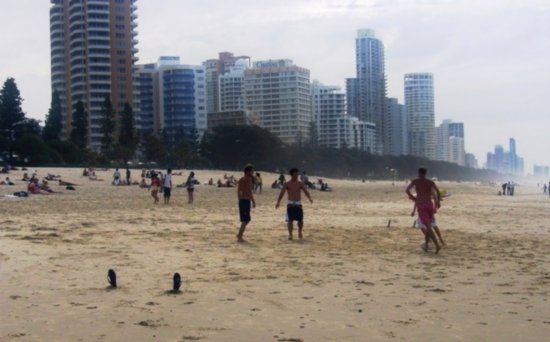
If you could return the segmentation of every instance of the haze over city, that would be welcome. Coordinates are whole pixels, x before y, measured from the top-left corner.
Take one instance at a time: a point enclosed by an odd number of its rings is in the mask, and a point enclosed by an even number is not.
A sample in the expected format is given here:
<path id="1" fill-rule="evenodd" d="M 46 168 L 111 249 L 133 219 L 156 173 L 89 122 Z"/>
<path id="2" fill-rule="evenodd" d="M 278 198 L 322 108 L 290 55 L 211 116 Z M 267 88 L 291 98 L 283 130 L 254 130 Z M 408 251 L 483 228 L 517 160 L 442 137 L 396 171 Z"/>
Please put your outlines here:
<path id="1" fill-rule="evenodd" d="M 434 76 L 436 126 L 445 118 L 465 123 L 466 150 L 475 154 L 482 165 L 486 154 L 497 144 L 506 145 L 510 136 L 517 140 L 517 152 L 526 159 L 526 173 L 531 173 L 533 164 L 550 164 L 550 155 L 547 150 L 550 145 L 550 41 L 547 37 L 550 32 L 550 3 L 541 0 L 459 1 L 264 1 L 260 4 L 251 0 L 186 2 L 175 0 L 139 0 L 138 5 L 139 63 L 155 62 L 160 55 L 180 55 L 184 64 L 198 64 L 217 55 L 222 50 L 251 56 L 253 60 L 288 58 L 311 70 L 311 78 L 344 87 L 344 79 L 355 75 L 354 41 L 358 28 L 372 28 L 385 45 L 386 72 L 388 83 L 388 97 L 396 97 L 403 101 L 403 74 L 410 72 L 432 72 Z M 4 48 L 0 50 L 0 78 L 15 77 L 25 102 L 23 108 L 29 116 L 43 121 L 50 104 L 51 87 L 50 78 L 49 1 L 26 0 L 12 1 L 1 0 L 0 29 L 3 33 Z"/>

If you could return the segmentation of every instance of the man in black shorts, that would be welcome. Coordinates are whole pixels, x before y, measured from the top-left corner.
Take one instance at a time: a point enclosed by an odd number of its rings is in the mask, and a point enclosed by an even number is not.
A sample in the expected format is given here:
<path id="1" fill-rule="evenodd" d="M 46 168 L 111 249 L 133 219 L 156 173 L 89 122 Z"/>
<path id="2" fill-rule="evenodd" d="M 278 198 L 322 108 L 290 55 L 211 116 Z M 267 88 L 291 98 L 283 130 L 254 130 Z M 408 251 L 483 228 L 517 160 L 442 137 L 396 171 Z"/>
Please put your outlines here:
<path id="1" fill-rule="evenodd" d="M 244 176 L 238 181 L 238 185 L 237 189 L 239 202 L 239 212 L 240 216 L 241 226 L 237 235 L 238 242 L 245 242 L 243 237 L 246 227 L 251 220 L 251 214 L 250 216 L 251 209 L 256 207 L 255 201 L 253 196 L 253 192 L 254 184 L 253 178 L 254 166 L 249 165 L 244 168 Z"/>
<path id="2" fill-rule="evenodd" d="M 302 190 L 312 204 L 313 201 L 305 185 L 298 180 L 299 170 L 293 167 L 290 171 L 291 180 L 284 184 L 277 201 L 276 208 L 279 208 L 280 203 L 285 193 L 288 192 L 288 201 L 287 208 L 288 224 L 289 240 L 293 240 L 293 222 L 297 220 L 299 231 L 299 238 L 303 239 L 302 229 L 303 231 L 303 209 L 301 199 Z"/>

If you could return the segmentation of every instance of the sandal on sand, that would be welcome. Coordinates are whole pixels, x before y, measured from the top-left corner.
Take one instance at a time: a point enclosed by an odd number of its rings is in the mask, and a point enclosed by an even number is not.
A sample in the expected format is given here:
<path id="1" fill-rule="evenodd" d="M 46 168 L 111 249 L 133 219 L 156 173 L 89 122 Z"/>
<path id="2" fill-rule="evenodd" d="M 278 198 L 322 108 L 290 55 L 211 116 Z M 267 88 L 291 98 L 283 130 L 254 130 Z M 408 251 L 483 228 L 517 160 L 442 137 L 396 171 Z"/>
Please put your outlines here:
<path id="1" fill-rule="evenodd" d="M 175 273 L 173 277 L 173 291 L 178 293 L 181 286 L 181 277 L 179 273 Z"/>
<path id="2" fill-rule="evenodd" d="M 107 276 L 108 281 L 111 286 L 111 287 L 115 288 L 117 287 L 117 283 L 116 274 L 114 270 L 110 269 L 108 271 L 108 278 Z"/>

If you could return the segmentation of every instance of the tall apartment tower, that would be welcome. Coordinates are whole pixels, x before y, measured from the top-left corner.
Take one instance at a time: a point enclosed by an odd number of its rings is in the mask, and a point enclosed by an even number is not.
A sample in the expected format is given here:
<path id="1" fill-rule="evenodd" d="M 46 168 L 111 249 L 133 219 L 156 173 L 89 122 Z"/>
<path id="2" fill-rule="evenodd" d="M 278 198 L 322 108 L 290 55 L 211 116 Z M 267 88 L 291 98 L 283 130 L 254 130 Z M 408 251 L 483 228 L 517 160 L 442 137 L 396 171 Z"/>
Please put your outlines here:
<path id="1" fill-rule="evenodd" d="M 408 154 L 407 126 L 406 113 L 403 105 L 398 103 L 398 98 L 386 98 L 386 113 L 384 123 L 385 127 L 384 140 L 385 154 L 397 156 Z"/>
<path id="2" fill-rule="evenodd" d="M 245 70 L 245 107 L 254 117 L 258 118 L 260 125 L 267 129 L 282 140 L 286 144 L 298 144 L 309 140 L 312 122 L 313 121 L 309 70 L 296 65 L 290 60 L 284 59 L 282 60 L 271 60 L 254 62 L 253 68 Z"/>
<path id="3" fill-rule="evenodd" d="M 192 138 L 195 130 L 200 135 L 206 131 L 207 127 L 206 96 L 206 88 L 205 71 L 203 65 L 186 65 L 180 63 L 180 58 L 176 56 L 161 56 L 157 63 L 138 65 L 135 71 L 135 83 L 136 95 L 135 108 L 136 126 L 139 130 L 151 132 L 157 134 L 163 133 L 166 141 L 173 145 L 184 139 L 188 140 Z"/>
<path id="4" fill-rule="evenodd" d="M 435 159 L 435 125 L 434 102 L 433 75 L 429 73 L 411 73 L 404 76 L 405 100 L 405 105 L 407 116 L 409 140 L 409 147 L 410 155 L 431 159 Z"/>
<path id="5" fill-rule="evenodd" d="M 248 59 L 240 59 L 235 62 L 234 66 L 230 67 L 228 72 L 219 76 L 219 88 L 218 92 L 219 96 L 219 106 L 220 112 L 236 111 L 244 109 L 244 71 L 250 67 Z"/>
<path id="6" fill-rule="evenodd" d="M 368 29 L 360 29 L 356 39 L 356 81 L 351 80 L 346 84 L 349 86 L 356 82 L 355 87 L 352 86 L 347 89 L 351 91 L 355 88 L 355 94 L 348 92 L 348 97 L 356 97 L 358 102 L 358 113 L 351 112 L 350 115 L 358 117 L 362 121 L 376 124 L 376 142 L 375 153 L 380 154 L 385 153 L 384 144 L 384 126 L 386 87 L 384 52 L 384 46 L 380 39 L 376 38 L 374 30 Z"/>
<path id="7" fill-rule="evenodd" d="M 240 60 L 245 60 L 250 67 L 250 56 L 236 56 L 230 52 L 220 52 L 218 58 L 219 59 L 211 59 L 204 62 L 203 65 L 205 67 L 206 79 L 206 85 L 207 101 L 206 108 L 208 113 L 219 112 L 221 109 L 219 89 L 219 77 L 229 72 L 231 67 L 235 66 L 235 63 Z"/>
<path id="8" fill-rule="evenodd" d="M 52 91 L 59 92 L 63 105 L 63 137 L 68 138 L 71 128 L 73 107 L 80 99 L 85 105 L 89 119 L 89 146 L 94 149 L 100 148 L 101 106 L 106 96 L 110 96 L 117 115 L 126 102 L 133 103 L 133 90 L 132 79 L 133 65 L 137 61 L 136 0 L 51 0 L 50 17 L 51 61 L 51 79 Z"/>
<path id="9" fill-rule="evenodd" d="M 346 104 L 345 93 L 341 91 L 340 87 L 324 85 L 317 81 L 313 81 L 311 86 L 312 92 L 311 96 L 312 100 L 312 107 L 317 139 L 320 146 L 335 148 L 339 148 L 338 137 L 338 119 L 346 115 Z"/>

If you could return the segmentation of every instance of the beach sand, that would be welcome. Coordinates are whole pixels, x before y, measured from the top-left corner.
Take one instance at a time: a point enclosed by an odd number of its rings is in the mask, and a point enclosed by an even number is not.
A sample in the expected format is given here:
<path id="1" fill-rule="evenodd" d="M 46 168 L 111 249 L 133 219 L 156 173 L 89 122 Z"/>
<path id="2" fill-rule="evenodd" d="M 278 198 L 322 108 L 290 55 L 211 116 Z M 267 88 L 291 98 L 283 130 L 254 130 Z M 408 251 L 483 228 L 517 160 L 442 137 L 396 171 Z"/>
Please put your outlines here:
<path id="1" fill-rule="evenodd" d="M 244 244 L 235 243 L 238 223 L 236 190 L 197 185 L 194 205 L 187 205 L 185 189 L 174 189 L 171 206 L 153 205 L 149 191 L 133 186 L 114 187 L 110 185 L 113 170 L 98 173 L 104 182 L 94 182 L 80 176 L 81 169 L 37 169 L 42 177 L 49 171 L 78 184 L 75 192 L 53 185 L 61 194 L 32 196 L 26 199 L 0 198 L 0 341 L 385 341 L 546 341 L 550 332 L 550 199 L 535 187 L 517 186 L 515 197 L 497 197 L 498 186 L 443 182 L 438 184 L 453 195 L 445 199 L 437 218 L 448 246 L 437 255 L 420 250 L 421 233 L 412 227 L 411 204 L 404 193 L 405 183 L 328 180 L 333 193 L 312 192 L 314 205 L 305 204 L 305 240 L 288 241 L 283 209 L 274 210 L 278 190 L 267 189 L 277 175 L 264 173 L 264 192 L 257 195 L 258 208 L 254 210 Z M 183 275 L 182 293 L 169 294 L 174 271 Z M 119 289 L 109 289 L 105 274 L 110 267 L 118 273 Z M 197 171 L 200 182 L 223 177 L 222 171 Z M 0 196 L 26 188 L 20 180 L 15 187 L 0 187 Z M 21 179 L 22 171 L 11 173 L 12 180 Z M 183 183 L 186 173 L 174 177 L 176 183 Z"/>

